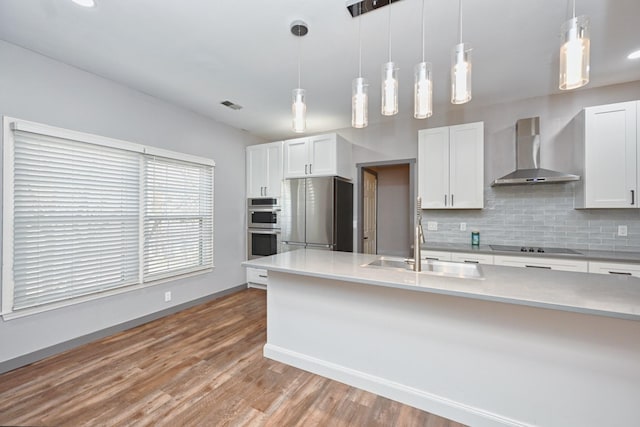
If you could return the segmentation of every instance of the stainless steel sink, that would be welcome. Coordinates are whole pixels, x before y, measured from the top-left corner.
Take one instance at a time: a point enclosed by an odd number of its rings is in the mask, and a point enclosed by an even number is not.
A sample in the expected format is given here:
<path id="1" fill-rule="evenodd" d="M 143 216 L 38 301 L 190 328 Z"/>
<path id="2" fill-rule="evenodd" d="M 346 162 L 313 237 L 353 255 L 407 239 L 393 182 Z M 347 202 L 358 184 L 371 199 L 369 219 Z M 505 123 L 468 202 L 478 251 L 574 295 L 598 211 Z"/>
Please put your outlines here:
<path id="1" fill-rule="evenodd" d="M 429 274 L 450 277 L 478 279 L 482 279 L 483 275 L 479 265 L 475 264 L 458 262 L 427 260 L 423 260 L 421 266 L 423 270 L 417 274 Z M 413 271 L 413 264 L 402 258 L 388 257 L 381 257 L 363 266 L 409 271 Z"/>

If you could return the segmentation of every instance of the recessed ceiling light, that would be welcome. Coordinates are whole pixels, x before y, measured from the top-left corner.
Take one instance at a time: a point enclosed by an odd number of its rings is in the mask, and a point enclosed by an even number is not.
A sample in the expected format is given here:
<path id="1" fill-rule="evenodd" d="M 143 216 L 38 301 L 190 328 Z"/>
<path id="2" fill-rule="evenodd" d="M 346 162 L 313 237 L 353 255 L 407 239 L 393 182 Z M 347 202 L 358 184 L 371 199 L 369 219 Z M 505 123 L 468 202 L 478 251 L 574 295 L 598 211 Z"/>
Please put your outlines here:
<path id="1" fill-rule="evenodd" d="M 75 3 L 81 6 L 89 8 L 91 7 L 95 7 L 96 5 L 96 4 L 95 0 L 71 0 Z"/>
<path id="2" fill-rule="evenodd" d="M 636 59 L 640 58 L 640 50 L 636 50 L 636 51 L 630 53 L 627 58 L 630 59 Z"/>

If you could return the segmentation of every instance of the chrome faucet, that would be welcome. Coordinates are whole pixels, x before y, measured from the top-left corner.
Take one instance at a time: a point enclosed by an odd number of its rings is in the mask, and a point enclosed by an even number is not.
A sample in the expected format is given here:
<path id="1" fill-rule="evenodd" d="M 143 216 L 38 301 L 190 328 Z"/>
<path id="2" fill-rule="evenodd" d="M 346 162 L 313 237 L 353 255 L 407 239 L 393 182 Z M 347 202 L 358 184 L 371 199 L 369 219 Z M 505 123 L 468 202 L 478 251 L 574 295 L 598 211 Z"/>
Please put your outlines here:
<path id="1" fill-rule="evenodd" d="M 413 270 L 417 272 L 421 272 L 421 244 L 426 242 L 421 222 L 422 220 L 422 216 L 421 197 L 418 197 L 416 207 L 416 222 L 414 240 L 414 263 Z"/>

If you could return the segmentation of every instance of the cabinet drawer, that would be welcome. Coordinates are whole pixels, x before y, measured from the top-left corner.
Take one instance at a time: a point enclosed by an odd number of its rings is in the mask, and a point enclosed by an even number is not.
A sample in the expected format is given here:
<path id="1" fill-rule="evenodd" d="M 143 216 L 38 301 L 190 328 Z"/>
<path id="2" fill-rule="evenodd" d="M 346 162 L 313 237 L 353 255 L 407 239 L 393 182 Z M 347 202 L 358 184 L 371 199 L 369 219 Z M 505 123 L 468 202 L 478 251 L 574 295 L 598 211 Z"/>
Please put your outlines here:
<path id="1" fill-rule="evenodd" d="M 267 281 L 268 275 L 266 270 L 254 268 L 246 268 L 246 279 L 248 283 L 255 283 L 265 285 L 267 285 Z"/>
<path id="2" fill-rule="evenodd" d="M 627 275 L 631 276 L 640 277 L 640 264 L 621 263 L 601 262 L 595 262 L 591 261 L 589 264 L 589 273 L 608 274 Z"/>
<path id="3" fill-rule="evenodd" d="M 421 253 L 421 259 L 426 260 L 434 260 L 447 261 L 451 261 L 451 253 L 449 252 L 442 251 L 422 250 Z"/>
<path id="4" fill-rule="evenodd" d="M 451 253 L 451 261 L 471 263 L 488 264 L 494 264 L 494 255 L 475 253 Z"/>
<path id="5" fill-rule="evenodd" d="M 580 272 L 588 272 L 588 261 L 571 260 L 551 258 L 529 257 L 521 257 L 499 256 L 495 255 L 494 258 L 494 264 L 498 265 L 518 267 L 535 268 L 556 270 Z"/>

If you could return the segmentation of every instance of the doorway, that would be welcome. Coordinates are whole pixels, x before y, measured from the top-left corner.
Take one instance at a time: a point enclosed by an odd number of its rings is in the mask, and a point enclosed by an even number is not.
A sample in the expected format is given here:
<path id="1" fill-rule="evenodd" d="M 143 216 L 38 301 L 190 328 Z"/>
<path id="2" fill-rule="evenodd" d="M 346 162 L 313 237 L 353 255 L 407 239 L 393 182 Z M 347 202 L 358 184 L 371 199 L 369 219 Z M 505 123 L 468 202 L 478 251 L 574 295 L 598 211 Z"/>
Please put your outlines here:
<path id="1" fill-rule="evenodd" d="M 357 242 L 357 252 L 404 257 L 409 257 L 412 249 L 413 239 L 415 200 L 415 159 L 381 162 L 365 163 L 357 165 L 359 181 L 358 189 Z"/>

